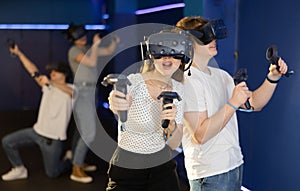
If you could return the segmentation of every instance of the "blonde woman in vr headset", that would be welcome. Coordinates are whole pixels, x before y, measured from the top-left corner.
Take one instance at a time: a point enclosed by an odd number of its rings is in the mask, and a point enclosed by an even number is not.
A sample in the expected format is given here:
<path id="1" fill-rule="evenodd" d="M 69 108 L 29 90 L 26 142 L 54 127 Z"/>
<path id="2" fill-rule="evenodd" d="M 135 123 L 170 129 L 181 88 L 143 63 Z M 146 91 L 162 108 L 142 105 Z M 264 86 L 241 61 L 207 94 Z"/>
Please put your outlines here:
<path id="1" fill-rule="evenodd" d="M 183 122 L 183 102 L 176 99 L 171 103 L 168 103 L 162 106 L 162 100 L 161 95 L 167 92 L 171 94 L 176 93 L 180 98 L 184 98 L 183 85 L 183 71 L 186 65 L 190 63 L 192 48 L 192 43 L 184 33 L 174 31 L 170 30 L 150 35 L 144 43 L 146 51 L 144 56 L 146 60 L 142 68 L 142 73 L 130 74 L 128 78 L 131 84 L 126 95 L 119 91 L 113 90 L 109 97 L 110 109 L 116 114 L 120 111 L 128 111 L 128 116 L 127 120 L 124 124 L 118 123 L 124 128 L 119 128 L 118 137 L 118 146 L 110 162 L 110 167 L 108 172 L 109 180 L 107 191 L 155 191 L 159 190 L 170 191 L 178 191 L 180 190 L 176 168 L 176 161 L 172 160 L 171 149 L 178 147 L 181 142 Z M 169 120 L 165 127 L 162 126 L 164 120 Z"/>

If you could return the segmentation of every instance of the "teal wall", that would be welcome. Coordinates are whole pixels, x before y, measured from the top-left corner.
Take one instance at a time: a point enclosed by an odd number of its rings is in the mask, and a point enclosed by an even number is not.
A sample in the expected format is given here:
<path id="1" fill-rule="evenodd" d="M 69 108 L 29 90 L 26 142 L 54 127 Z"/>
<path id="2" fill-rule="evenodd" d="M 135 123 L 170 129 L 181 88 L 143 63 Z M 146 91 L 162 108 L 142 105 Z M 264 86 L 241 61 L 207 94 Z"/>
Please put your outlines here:
<path id="1" fill-rule="evenodd" d="M 184 0 L 185 5 L 184 12 L 184 16 L 190 16 L 199 15 L 203 15 L 203 0 Z"/>

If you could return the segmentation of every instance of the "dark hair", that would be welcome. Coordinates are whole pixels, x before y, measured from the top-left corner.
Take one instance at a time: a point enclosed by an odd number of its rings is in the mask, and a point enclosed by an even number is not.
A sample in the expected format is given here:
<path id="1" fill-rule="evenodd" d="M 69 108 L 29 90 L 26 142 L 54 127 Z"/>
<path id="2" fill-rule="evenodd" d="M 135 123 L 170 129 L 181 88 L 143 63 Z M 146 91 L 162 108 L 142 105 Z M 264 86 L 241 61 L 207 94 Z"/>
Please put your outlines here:
<path id="1" fill-rule="evenodd" d="M 51 62 L 47 64 L 45 69 L 47 69 L 45 70 L 49 73 L 54 70 L 55 71 L 62 73 L 63 73 L 67 78 L 71 73 L 69 66 L 63 62 Z"/>

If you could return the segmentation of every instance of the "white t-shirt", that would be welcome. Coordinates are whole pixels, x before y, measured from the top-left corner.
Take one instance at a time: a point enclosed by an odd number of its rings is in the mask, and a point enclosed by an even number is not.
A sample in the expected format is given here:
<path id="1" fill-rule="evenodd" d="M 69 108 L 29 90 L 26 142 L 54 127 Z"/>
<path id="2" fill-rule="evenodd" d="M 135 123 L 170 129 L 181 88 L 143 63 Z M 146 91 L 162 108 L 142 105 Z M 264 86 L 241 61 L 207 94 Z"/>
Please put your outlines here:
<path id="1" fill-rule="evenodd" d="M 196 144 L 192 141 L 192 130 L 184 126 L 184 134 L 182 142 L 185 156 L 185 165 L 188 177 L 191 181 L 197 179 L 227 172 L 239 166 L 243 163 L 243 158 L 239 142 L 238 127 L 236 114 L 234 114 L 224 128 L 214 137 L 202 145 Z M 207 111 L 208 117 L 212 116 L 224 106 L 231 97 L 233 92 L 234 84 L 232 77 L 227 73 L 220 69 L 209 67 L 211 75 L 206 74 L 194 67 L 191 67 L 192 76 L 186 76 L 184 85 L 185 93 L 185 103 L 184 108 L 185 112 L 202 112 Z"/>
<path id="2" fill-rule="evenodd" d="M 68 126 L 72 111 L 72 100 L 71 96 L 61 90 L 60 89 L 50 85 L 51 86 L 43 86 L 42 89 L 43 94 L 40 105 L 39 110 L 38 119 L 33 128 L 39 134 L 46 137 L 57 140 L 66 140 L 67 137 L 66 134 Z M 68 85 L 73 88 L 69 83 Z"/>
<path id="3" fill-rule="evenodd" d="M 164 148 L 166 143 L 163 137 L 163 129 L 161 126 L 161 109 L 162 103 L 156 100 L 154 100 L 148 92 L 147 87 L 141 73 L 128 75 L 128 78 L 132 85 L 128 87 L 128 91 L 132 96 L 132 104 L 128 113 L 128 117 L 125 123 L 125 131 L 121 131 L 119 127 L 118 136 L 118 143 L 119 147 L 131 152 L 145 154 L 149 154 L 157 152 Z M 183 99 L 181 102 L 174 98 L 173 102 L 176 106 L 177 112 L 175 120 L 177 124 L 183 124 Z M 173 91 L 177 92 L 182 99 L 183 97 L 183 84 L 177 81 L 172 80 Z M 121 122 L 119 120 L 119 125 L 120 127 Z"/>

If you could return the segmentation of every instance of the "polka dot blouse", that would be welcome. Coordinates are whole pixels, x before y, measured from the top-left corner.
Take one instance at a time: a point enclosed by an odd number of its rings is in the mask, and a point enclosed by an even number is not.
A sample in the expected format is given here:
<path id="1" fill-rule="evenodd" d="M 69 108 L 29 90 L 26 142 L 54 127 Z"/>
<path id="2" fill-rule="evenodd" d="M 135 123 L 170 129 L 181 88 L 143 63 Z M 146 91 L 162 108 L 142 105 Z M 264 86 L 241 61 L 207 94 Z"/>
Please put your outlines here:
<path id="1" fill-rule="evenodd" d="M 146 84 L 141 74 L 137 73 L 138 74 L 130 74 L 128 78 L 132 84 L 131 86 L 128 86 L 128 91 L 132 96 L 132 104 L 128 113 L 128 117 L 125 123 L 125 130 L 121 132 L 120 128 L 121 122 L 119 121 L 118 143 L 119 147 L 124 149 L 135 153 L 148 154 L 153 153 L 159 151 L 165 147 L 165 141 L 163 137 L 163 129 L 161 126 L 161 109 L 162 101 L 154 100 L 148 92 Z M 183 101 L 184 100 L 179 101 L 175 98 L 173 102 L 176 106 L 177 112 L 175 120 L 177 124 L 183 124 Z M 182 83 L 172 79 L 172 83 L 173 91 L 177 92 L 183 100 L 183 86 Z"/>

